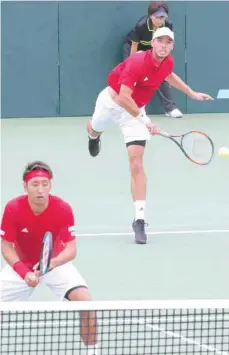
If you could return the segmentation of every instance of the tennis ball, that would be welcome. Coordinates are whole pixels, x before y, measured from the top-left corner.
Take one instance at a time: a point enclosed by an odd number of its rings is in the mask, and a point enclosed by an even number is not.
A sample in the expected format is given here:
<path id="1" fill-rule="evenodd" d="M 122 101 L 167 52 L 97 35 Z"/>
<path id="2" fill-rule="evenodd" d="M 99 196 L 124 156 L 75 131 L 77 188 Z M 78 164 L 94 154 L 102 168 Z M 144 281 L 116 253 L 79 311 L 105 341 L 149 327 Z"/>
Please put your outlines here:
<path id="1" fill-rule="evenodd" d="M 220 148 L 218 153 L 220 157 L 224 158 L 228 158 L 229 156 L 229 148 L 227 147 L 222 147 Z"/>

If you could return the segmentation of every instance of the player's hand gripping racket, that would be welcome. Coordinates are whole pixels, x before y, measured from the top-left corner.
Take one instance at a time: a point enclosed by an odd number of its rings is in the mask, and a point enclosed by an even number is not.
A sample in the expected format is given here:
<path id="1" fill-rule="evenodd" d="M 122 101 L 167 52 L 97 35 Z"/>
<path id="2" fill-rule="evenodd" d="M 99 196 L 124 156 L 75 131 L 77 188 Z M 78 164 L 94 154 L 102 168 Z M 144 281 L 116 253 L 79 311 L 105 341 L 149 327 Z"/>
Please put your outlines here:
<path id="1" fill-rule="evenodd" d="M 40 269 L 41 275 L 42 275 L 46 274 L 49 270 L 50 263 L 52 254 L 53 242 L 52 237 L 52 233 L 50 232 L 46 232 L 43 238 L 42 245 L 42 247 L 40 256 L 40 260 L 38 268 L 39 271 Z"/>
<path id="2" fill-rule="evenodd" d="M 206 133 L 199 131 L 193 130 L 195 131 L 190 131 L 185 133 L 181 135 L 171 135 L 165 132 L 161 131 L 158 135 L 171 139 L 181 150 L 188 159 L 193 163 L 200 165 L 206 165 L 210 163 L 213 157 L 214 153 L 214 145 L 210 137 Z"/>

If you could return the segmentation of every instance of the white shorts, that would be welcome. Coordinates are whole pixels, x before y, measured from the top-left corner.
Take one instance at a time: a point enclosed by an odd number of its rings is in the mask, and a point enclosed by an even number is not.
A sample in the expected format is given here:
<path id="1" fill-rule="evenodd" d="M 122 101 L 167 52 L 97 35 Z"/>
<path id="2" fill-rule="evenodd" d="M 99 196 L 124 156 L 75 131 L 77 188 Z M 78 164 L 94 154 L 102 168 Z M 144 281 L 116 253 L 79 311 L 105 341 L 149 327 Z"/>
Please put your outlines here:
<path id="1" fill-rule="evenodd" d="M 94 112 L 92 118 L 92 129 L 98 132 L 102 132 L 109 127 L 114 123 L 119 125 L 123 134 L 125 143 L 127 143 L 138 140 L 150 140 L 151 136 L 148 130 L 144 124 L 137 119 L 136 119 L 131 115 L 123 108 L 114 102 L 109 93 L 109 87 L 107 87 L 102 91 L 101 91 L 97 99 Z M 144 112 L 145 108 L 140 109 Z"/>
<path id="2" fill-rule="evenodd" d="M 42 277 L 40 282 L 48 286 L 54 293 L 58 299 L 58 300 L 62 301 L 67 292 L 73 288 L 78 287 L 87 287 L 86 283 L 77 270 L 70 261 L 69 262 L 54 269 Z M 10 265 L 6 265 L 0 272 L 0 302 L 19 301 L 27 301 L 31 295 L 35 288 L 28 286 L 25 282 L 13 269 Z"/>

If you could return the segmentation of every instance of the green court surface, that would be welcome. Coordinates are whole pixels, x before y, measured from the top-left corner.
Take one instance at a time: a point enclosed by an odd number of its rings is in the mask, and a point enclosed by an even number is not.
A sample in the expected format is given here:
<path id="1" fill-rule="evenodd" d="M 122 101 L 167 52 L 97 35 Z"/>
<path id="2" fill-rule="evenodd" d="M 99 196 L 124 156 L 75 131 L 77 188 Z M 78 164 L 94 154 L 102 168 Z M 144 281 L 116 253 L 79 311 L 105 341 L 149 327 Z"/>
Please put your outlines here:
<path id="1" fill-rule="evenodd" d="M 102 152 L 97 158 L 90 158 L 87 148 L 86 118 L 2 119 L 1 160 L 2 164 L 1 209 L 7 200 L 23 192 L 22 183 L 22 171 L 27 162 L 38 159 L 47 162 L 54 169 L 53 193 L 57 194 L 71 203 L 75 211 L 78 240 L 78 254 L 75 264 L 86 280 L 94 300 L 162 299 L 219 298 L 229 299 L 229 284 L 228 280 L 229 258 L 229 159 L 220 159 L 217 154 L 219 147 L 229 145 L 229 114 L 207 115 L 187 115 L 182 119 L 172 120 L 162 116 L 153 117 L 163 130 L 173 133 L 182 133 L 191 129 L 202 130 L 209 134 L 215 143 L 216 153 L 212 163 L 205 167 L 199 167 L 189 162 L 172 142 L 161 137 L 153 137 L 146 147 L 145 166 L 148 180 L 146 220 L 149 224 L 148 229 L 149 244 L 143 246 L 134 244 L 131 226 L 134 214 L 129 185 L 130 180 L 126 149 L 119 129 L 115 126 L 102 136 Z M 52 300 L 54 296 L 41 285 L 34 293 L 32 300 Z"/>

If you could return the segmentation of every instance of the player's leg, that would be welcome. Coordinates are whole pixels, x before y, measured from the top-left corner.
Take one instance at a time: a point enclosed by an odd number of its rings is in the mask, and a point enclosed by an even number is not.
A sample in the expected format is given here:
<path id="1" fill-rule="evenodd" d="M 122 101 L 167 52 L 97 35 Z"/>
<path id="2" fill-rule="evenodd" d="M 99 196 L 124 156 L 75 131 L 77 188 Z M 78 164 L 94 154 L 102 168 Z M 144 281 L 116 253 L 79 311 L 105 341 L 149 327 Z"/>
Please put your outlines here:
<path id="1" fill-rule="evenodd" d="M 59 300 L 80 301 L 91 301 L 91 297 L 86 283 L 82 277 L 72 263 L 67 263 L 63 265 L 54 269 L 43 277 L 43 282 L 53 290 Z M 81 337 L 84 343 L 88 348 L 88 355 L 98 355 L 97 340 L 97 325 L 96 321 L 95 312 L 81 312 L 80 317 L 80 325 Z"/>
<path id="2" fill-rule="evenodd" d="M 97 342 L 97 328 L 96 313 L 93 311 L 82 311 L 80 314 L 80 325 L 81 337 L 85 345 L 87 345 L 89 350 L 89 355 L 92 354 L 96 354 L 98 353 Z M 92 300 L 87 287 L 85 286 L 79 287 L 81 286 L 77 287 L 74 287 L 68 291 L 67 292 L 65 296 L 69 301 L 90 301 Z"/>
<path id="3" fill-rule="evenodd" d="M 128 151 L 129 164 L 131 177 L 131 190 L 134 203 L 135 207 L 135 218 L 133 224 L 133 228 L 135 232 L 135 239 L 136 243 L 141 244 L 145 244 L 147 241 L 147 237 L 145 231 L 145 215 L 146 193 L 146 178 L 143 161 L 144 154 L 146 141 L 150 139 L 150 134 L 148 130 L 143 123 L 142 123 L 128 114 L 126 112 L 126 121 L 120 125 Z"/>
<path id="4" fill-rule="evenodd" d="M 99 95 L 96 102 L 95 109 L 93 114 L 92 119 L 87 125 L 87 129 L 89 140 L 88 147 L 90 154 L 92 157 L 96 157 L 99 153 L 101 148 L 101 142 L 100 137 L 104 130 L 106 129 L 113 123 L 111 117 L 111 112 L 112 108 L 110 104 L 110 99 L 108 95 L 107 88 L 105 88 Z"/>
<path id="5" fill-rule="evenodd" d="M 28 286 L 24 280 L 16 273 L 10 265 L 7 265 L 1 270 L 0 275 L 0 300 L 1 302 L 22 301 L 27 301 L 31 295 L 34 289 L 33 288 Z"/>
<path id="6" fill-rule="evenodd" d="M 135 232 L 135 239 L 136 243 L 141 244 L 145 244 L 147 241 L 147 237 L 145 231 L 145 215 L 146 193 L 146 177 L 144 169 L 143 161 L 145 146 L 146 141 L 144 140 L 134 141 L 127 143 L 128 156 L 131 176 L 131 192 L 135 207 L 135 218 L 132 225 Z"/>

